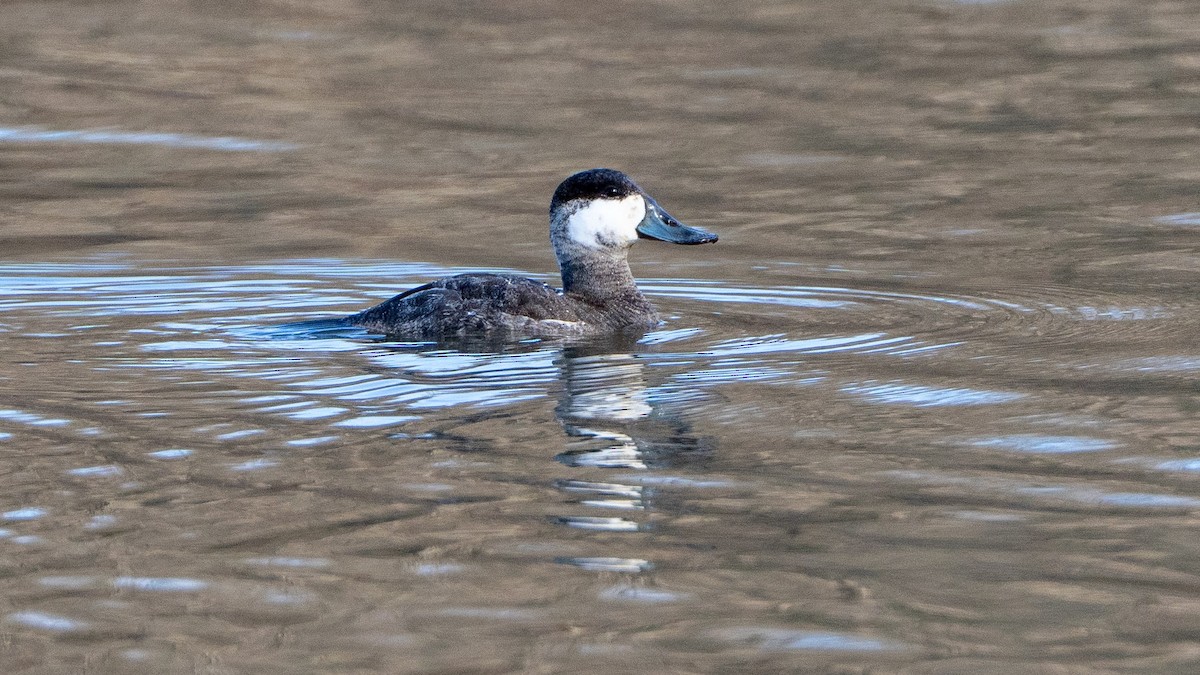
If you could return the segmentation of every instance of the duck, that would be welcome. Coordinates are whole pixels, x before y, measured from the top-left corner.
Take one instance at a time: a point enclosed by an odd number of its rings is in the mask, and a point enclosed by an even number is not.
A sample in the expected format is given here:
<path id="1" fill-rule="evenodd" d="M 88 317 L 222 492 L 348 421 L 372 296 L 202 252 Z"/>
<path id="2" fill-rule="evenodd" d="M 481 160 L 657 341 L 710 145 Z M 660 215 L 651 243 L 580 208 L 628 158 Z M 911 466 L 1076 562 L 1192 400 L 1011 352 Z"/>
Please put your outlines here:
<path id="1" fill-rule="evenodd" d="M 631 247 L 640 238 L 689 245 L 717 242 L 719 236 L 701 228 L 685 225 L 670 214 L 626 174 L 615 169 L 597 168 L 571 174 L 554 190 L 549 209 L 549 236 L 561 276 L 561 290 L 542 282 L 512 274 L 470 273 L 445 277 L 411 289 L 345 319 L 345 323 L 389 336 L 431 339 L 475 336 L 527 338 L 645 332 L 660 324 L 659 313 L 637 287 L 626 257 Z"/>

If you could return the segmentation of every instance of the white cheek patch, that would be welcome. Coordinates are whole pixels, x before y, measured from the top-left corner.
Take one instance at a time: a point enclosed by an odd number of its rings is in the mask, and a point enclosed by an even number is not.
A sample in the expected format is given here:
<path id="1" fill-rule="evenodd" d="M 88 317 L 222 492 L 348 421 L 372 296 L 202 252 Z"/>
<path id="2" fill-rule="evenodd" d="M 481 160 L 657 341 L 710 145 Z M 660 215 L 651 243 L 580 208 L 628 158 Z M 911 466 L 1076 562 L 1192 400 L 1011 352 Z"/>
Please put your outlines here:
<path id="1" fill-rule="evenodd" d="M 592 248 L 604 248 L 630 244 L 637 239 L 637 227 L 646 215 L 645 201 L 638 193 L 619 200 L 611 199 L 597 199 L 581 207 L 569 217 L 567 228 L 569 238 L 578 244 Z"/>

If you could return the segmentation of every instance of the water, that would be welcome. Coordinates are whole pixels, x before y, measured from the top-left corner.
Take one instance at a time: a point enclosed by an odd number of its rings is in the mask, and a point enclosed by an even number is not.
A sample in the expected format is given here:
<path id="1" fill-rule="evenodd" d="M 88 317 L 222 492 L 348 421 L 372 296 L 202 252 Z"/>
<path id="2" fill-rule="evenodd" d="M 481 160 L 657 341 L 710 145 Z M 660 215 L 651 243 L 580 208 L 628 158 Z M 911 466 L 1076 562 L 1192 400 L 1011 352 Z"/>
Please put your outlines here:
<path id="1" fill-rule="evenodd" d="M 1194 515 L 1200 510 L 1200 308 L 1196 277 L 1195 12 L 1187 5 L 1112 2 L 759 3 L 733 17 L 724 5 L 614 6 L 602 16 L 536 3 L 474 8 L 373 3 L 282 8 L 182 3 L 152 14 L 131 3 L 21 3 L 8 8 L 1 30 L 0 215 L 0 660 L 6 672 L 902 671 L 906 672 L 1192 671 L 1200 604 Z M 555 281 L 543 223 L 550 190 L 568 172 L 600 164 L 628 170 L 676 216 L 722 235 L 713 247 L 636 246 L 633 270 L 667 322 L 641 339 L 492 345 L 407 343 L 301 322 L 348 314 L 437 275 L 495 269 Z"/>

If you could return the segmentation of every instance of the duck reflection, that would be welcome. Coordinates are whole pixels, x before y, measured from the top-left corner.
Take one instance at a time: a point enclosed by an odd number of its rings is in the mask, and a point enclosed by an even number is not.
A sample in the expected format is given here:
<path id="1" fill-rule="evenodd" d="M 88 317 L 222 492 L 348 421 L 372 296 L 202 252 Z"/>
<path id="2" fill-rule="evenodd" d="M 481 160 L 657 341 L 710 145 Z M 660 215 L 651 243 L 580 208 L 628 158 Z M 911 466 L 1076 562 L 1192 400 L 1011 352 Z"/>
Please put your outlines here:
<path id="1" fill-rule="evenodd" d="M 714 451 L 713 439 L 695 434 L 679 412 L 659 398 L 647 380 L 647 359 L 626 351 L 616 351 L 621 343 L 604 345 L 573 346 L 564 348 L 558 364 L 563 383 L 562 394 L 555 412 L 570 440 L 565 451 L 555 459 L 570 466 L 588 466 L 606 468 L 644 469 L 704 462 Z"/>
<path id="2" fill-rule="evenodd" d="M 605 344 L 565 347 L 558 362 L 563 387 L 555 412 L 569 439 L 564 450 L 555 459 L 568 466 L 610 469 L 645 470 L 685 464 L 702 464 L 712 455 L 716 444 L 711 437 L 694 434 L 689 423 L 649 383 L 647 359 L 630 352 L 633 345 Z M 590 506 L 613 509 L 645 510 L 651 493 L 644 485 L 571 479 L 559 482 L 558 487 L 567 492 L 585 496 L 580 503 Z M 582 529 L 624 530 L 637 529 L 630 521 L 616 518 L 572 518 L 561 519 L 565 524 Z"/>

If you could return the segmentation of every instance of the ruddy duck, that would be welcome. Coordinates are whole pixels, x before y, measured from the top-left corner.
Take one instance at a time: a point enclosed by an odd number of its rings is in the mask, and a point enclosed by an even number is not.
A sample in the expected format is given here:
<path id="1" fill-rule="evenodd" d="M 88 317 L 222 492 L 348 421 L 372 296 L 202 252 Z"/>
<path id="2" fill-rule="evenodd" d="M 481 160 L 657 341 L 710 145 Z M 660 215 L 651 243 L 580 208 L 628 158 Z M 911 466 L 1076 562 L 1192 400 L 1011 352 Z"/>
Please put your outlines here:
<path id="1" fill-rule="evenodd" d="M 528 278 L 502 274 L 465 274 L 447 277 L 407 291 L 373 307 L 344 319 L 346 323 L 389 335 L 424 338 L 484 335 L 525 336 L 574 336 L 650 330 L 660 322 L 655 309 L 636 286 L 627 261 L 628 249 L 639 237 L 688 245 L 717 242 L 716 234 L 680 223 L 621 171 L 599 168 L 573 174 L 561 183 L 554 192 L 549 211 L 550 238 L 562 277 L 562 291 Z"/>

